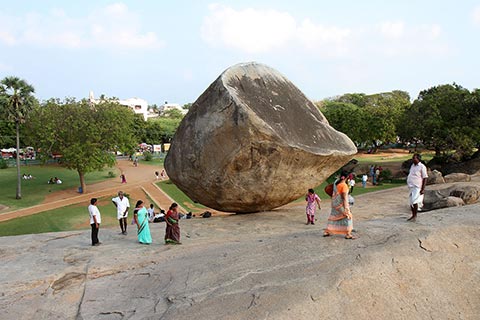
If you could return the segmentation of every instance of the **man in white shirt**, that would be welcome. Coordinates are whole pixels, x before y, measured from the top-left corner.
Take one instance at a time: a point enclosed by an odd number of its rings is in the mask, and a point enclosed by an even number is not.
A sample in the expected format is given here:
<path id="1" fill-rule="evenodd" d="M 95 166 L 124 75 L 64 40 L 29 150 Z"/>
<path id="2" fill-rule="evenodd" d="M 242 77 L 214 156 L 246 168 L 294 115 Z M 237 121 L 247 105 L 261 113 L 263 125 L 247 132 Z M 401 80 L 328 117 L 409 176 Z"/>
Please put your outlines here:
<path id="1" fill-rule="evenodd" d="M 120 226 L 122 235 L 126 235 L 127 233 L 127 223 L 128 211 L 130 206 L 128 198 L 124 197 L 124 193 L 121 191 L 118 192 L 118 197 L 116 197 L 112 199 L 112 203 L 114 204 L 117 209 L 117 218 L 119 221 Z"/>
<path id="2" fill-rule="evenodd" d="M 363 174 L 362 179 L 362 187 L 365 188 L 366 188 L 367 183 L 368 179 L 368 178 L 367 174 Z"/>
<path id="3" fill-rule="evenodd" d="M 98 234 L 99 228 L 101 221 L 101 216 L 98 207 L 96 206 L 97 202 L 97 198 L 92 198 L 90 201 L 90 206 L 89 204 L 88 209 L 90 217 L 90 224 L 92 229 L 91 236 L 92 242 L 92 246 L 97 246 L 101 244 L 98 239 Z"/>
<path id="4" fill-rule="evenodd" d="M 151 206 L 147 209 L 148 217 L 149 222 L 153 222 L 154 216 L 155 216 L 154 209 L 154 205 L 152 204 L 149 205 Z"/>
<path id="5" fill-rule="evenodd" d="M 410 169 L 409 174 L 407 178 L 407 184 L 409 188 L 409 201 L 412 213 L 412 216 L 407 220 L 415 222 L 418 210 L 423 206 L 424 191 L 427 179 L 428 178 L 426 166 L 421 162 L 421 156 L 418 154 L 414 154 L 412 159 L 413 163 Z"/>

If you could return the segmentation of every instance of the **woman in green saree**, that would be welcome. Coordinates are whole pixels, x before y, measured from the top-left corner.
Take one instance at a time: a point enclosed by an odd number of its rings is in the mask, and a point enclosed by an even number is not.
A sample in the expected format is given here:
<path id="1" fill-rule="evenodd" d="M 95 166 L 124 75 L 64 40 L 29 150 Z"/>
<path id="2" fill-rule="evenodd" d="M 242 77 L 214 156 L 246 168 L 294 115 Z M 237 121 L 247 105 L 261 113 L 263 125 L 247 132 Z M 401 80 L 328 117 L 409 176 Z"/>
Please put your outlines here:
<path id="1" fill-rule="evenodd" d="M 138 241 L 143 244 L 148 244 L 152 243 L 152 239 L 149 228 L 148 213 L 147 209 L 143 205 L 143 200 L 138 200 L 135 207 L 134 212 L 134 219 L 137 226 L 137 233 Z"/>

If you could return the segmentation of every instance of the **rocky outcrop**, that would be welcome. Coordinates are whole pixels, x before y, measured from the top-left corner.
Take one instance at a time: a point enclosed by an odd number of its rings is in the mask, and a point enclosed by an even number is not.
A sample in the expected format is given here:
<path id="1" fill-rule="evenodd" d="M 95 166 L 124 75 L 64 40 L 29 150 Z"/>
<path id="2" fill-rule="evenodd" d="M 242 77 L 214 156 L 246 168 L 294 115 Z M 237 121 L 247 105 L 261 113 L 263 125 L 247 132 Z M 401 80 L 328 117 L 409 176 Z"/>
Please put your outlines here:
<path id="1" fill-rule="evenodd" d="M 476 185 L 462 184 L 454 184 L 444 188 L 437 188 L 434 190 L 426 190 L 425 192 L 423 210 L 434 210 L 447 207 L 458 206 L 466 204 L 472 204 L 477 202 L 480 197 L 480 186 Z"/>
<path id="2" fill-rule="evenodd" d="M 361 320 L 382 319 L 478 319 L 480 310 L 480 248 L 478 228 L 480 224 L 480 205 L 444 209 L 419 216 L 418 223 L 406 222 L 397 215 L 409 216 L 404 197 L 398 197 L 399 190 L 383 190 L 388 203 L 385 207 L 372 206 L 373 201 L 382 205 L 378 197 L 366 198 L 362 195 L 355 197 L 358 203 L 371 201 L 362 213 L 357 206 L 353 214 L 357 216 L 385 213 L 386 217 L 369 220 L 356 219 L 355 226 L 359 237 L 356 241 L 344 240 L 341 236 L 321 237 L 320 227 L 303 225 L 304 206 L 281 208 L 267 214 L 256 214 L 258 220 L 249 215 L 232 215 L 220 218 L 186 220 L 181 222 L 183 246 L 162 245 L 163 224 L 150 224 L 154 242 L 148 246 L 138 244 L 134 231 L 126 236 L 118 235 L 117 229 L 100 229 L 101 246 L 89 246 L 89 231 L 42 234 L 0 238 L 0 319 L 160 319 L 164 320 L 259 319 L 302 319 L 306 320 L 329 319 Z"/>
<path id="3" fill-rule="evenodd" d="M 427 186 L 428 185 L 445 183 L 445 179 L 443 177 L 441 172 L 437 170 L 433 170 L 433 171 L 428 170 Z"/>
<path id="4" fill-rule="evenodd" d="M 265 65 L 254 63 L 246 63 L 233 66 L 220 75 L 193 104 L 177 130 L 164 164 L 171 181 L 193 200 L 211 208 L 223 211 L 245 213 L 269 210 L 290 202 L 305 194 L 307 190 L 319 184 L 349 160 L 356 152 L 356 148 L 349 138 L 331 127 L 315 105 L 283 75 Z"/>
<path id="5" fill-rule="evenodd" d="M 444 179 L 446 183 L 461 182 L 470 182 L 471 180 L 471 178 L 469 174 L 463 173 L 452 173 L 445 176 L 444 175 Z"/>
<path id="6" fill-rule="evenodd" d="M 472 204 L 477 202 L 480 196 L 480 188 L 476 186 L 470 186 L 466 185 L 468 186 L 464 186 L 461 188 L 456 188 L 450 191 L 450 196 L 458 197 L 462 199 L 465 203 L 466 204 Z"/>

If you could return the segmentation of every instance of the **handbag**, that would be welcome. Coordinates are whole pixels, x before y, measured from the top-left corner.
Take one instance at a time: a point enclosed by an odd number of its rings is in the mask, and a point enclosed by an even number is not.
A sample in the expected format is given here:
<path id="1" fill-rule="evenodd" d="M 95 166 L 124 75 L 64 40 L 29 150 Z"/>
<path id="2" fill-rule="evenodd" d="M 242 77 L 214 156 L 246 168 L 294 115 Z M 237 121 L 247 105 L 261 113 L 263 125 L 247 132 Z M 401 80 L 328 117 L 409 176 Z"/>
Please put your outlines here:
<path id="1" fill-rule="evenodd" d="M 334 188 L 333 183 L 332 183 L 328 185 L 324 188 L 325 193 L 329 196 L 332 197 Z"/>

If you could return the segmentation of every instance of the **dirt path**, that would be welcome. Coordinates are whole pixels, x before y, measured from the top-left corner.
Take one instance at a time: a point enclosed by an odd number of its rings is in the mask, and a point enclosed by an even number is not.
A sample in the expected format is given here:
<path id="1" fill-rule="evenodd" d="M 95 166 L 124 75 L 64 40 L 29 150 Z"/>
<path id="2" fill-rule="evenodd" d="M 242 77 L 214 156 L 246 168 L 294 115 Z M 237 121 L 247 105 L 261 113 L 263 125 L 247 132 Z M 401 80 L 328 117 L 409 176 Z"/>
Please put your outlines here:
<path id="1" fill-rule="evenodd" d="M 112 179 L 89 185 L 87 188 L 87 192 L 83 194 L 79 194 L 76 189 L 63 190 L 49 194 L 42 203 L 38 205 L 9 212 L 0 215 L 0 222 L 5 221 L 19 217 L 26 216 L 79 203 L 88 203 L 92 197 L 98 198 L 108 196 L 113 196 L 120 190 L 129 194 L 131 199 L 145 199 L 145 193 L 154 201 L 157 207 L 166 208 L 174 201 L 153 183 L 156 183 L 155 171 L 161 171 L 162 167 L 142 164 L 134 167 L 131 161 L 125 160 L 119 160 L 117 163 L 117 168 L 126 175 L 127 183 L 123 185 L 119 178 Z"/>

